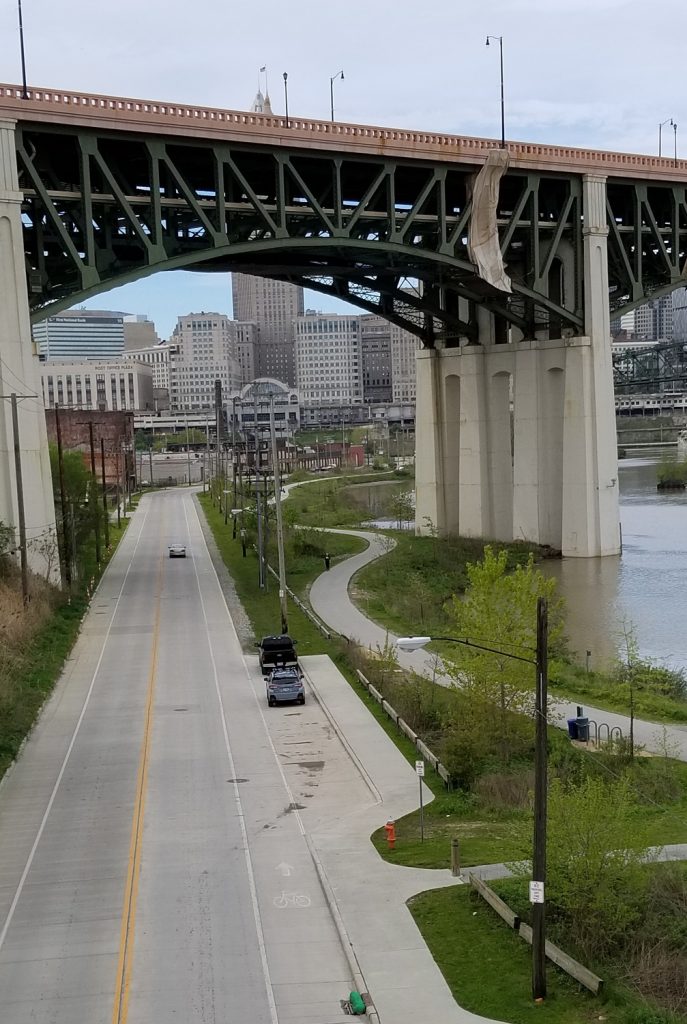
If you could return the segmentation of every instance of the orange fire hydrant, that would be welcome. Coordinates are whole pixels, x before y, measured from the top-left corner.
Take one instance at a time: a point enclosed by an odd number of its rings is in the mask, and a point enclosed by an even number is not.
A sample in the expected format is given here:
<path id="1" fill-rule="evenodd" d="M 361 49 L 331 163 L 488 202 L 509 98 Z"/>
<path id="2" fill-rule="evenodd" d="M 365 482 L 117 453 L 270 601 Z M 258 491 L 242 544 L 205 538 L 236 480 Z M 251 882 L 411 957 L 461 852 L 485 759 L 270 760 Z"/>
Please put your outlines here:
<path id="1" fill-rule="evenodd" d="M 394 851 L 395 847 L 396 836 L 395 829 L 395 824 L 393 820 L 389 820 L 384 826 L 389 849 Z"/>

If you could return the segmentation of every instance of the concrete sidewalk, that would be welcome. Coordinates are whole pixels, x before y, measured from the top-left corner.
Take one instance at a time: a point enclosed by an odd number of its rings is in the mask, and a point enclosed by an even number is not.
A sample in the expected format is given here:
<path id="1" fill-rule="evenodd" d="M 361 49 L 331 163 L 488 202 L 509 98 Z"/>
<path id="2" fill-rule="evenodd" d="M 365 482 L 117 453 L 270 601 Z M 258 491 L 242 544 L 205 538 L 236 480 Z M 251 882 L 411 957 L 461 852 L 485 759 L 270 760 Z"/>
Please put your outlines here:
<path id="1" fill-rule="evenodd" d="M 368 793 L 358 806 L 351 806 L 308 833 L 323 867 L 367 987 L 382 1024 L 464 1024 L 477 1024 L 488 1020 L 458 1007 L 407 907 L 405 902 L 420 891 L 464 883 L 446 870 L 417 869 L 389 864 L 379 856 L 368 837 L 388 820 L 401 817 L 418 807 L 419 785 L 415 772 L 327 655 L 302 658 L 307 681 L 365 783 Z M 425 800 L 432 800 L 432 793 L 425 787 Z"/>
<path id="2" fill-rule="evenodd" d="M 336 564 L 331 570 L 320 575 L 314 582 L 310 590 L 310 602 L 315 613 L 331 628 L 373 650 L 383 646 L 388 639 L 391 643 L 396 639 L 394 635 L 367 618 L 352 602 L 348 590 L 352 576 L 365 565 L 388 552 L 388 538 L 375 532 L 342 529 L 328 531 L 359 537 L 368 542 L 369 547 L 364 551 Z M 687 725 L 666 725 L 634 719 L 634 741 L 652 753 L 664 753 L 666 741 L 672 756 L 687 761 Z M 403 667 L 431 678 L 436 673 L 436 681 L 446 684 L 450 680 L 441 670 L 437 671 L 435 657 L 431 652 L 421 650 L 413 652 L 398 651 L 398 662 Z M 629 717 L 585 704 L 585 714 L 594 722 L 620 727 L 625 735 L 629 735 Z M 566 729 L 566 720 L 576 715 L 576 703 L 558 699 L 552 702 L 552 723 Z"/>

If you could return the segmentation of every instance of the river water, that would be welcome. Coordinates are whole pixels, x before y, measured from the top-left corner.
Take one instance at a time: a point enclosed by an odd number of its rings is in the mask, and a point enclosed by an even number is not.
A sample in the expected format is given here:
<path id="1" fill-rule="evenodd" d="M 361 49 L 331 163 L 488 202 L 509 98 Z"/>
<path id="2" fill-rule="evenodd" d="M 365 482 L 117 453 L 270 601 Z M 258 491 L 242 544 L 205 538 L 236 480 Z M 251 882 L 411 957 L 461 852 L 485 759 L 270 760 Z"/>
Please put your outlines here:
<path id="1" fill-rule="evenodd" d="M 616 655 L 625 626 L 633 631 L 641 656 L 674 667 L 687 668 L 687 491 L 661 492 L 656 491 L 656 467 L 661 458 L 657 455 L 639 457 L 619 462 L 620 512 L 624 550 L 619 557 L 549 560 L 541 564 L 542 571 L 556 578 L 567 606 L 567 634 L 572 648 L 584 663 L 589 650 L 591 667 L 607 666 Z M 381 482 L 370 485 L 363 484 L 350 489 L 357 501 L 369 508 L 370 520 L 384 515 L 392 495 L 408 488 L 407 482 L 390 484 Z"/>
<path id="2" fill-rule="evenodd" d="M 586 650 L 591 650 L 590 665 L 600 667 L 614 658 L 626 624 L 633 629 L 641 656 L 669 666 L 687 668 L 687 491 L 657 492 L 656 487 L 656 466 L 660 460 L 657 455 L 619 461 L 620 514 L 624 550 L 621 556 L 595 559 L 565 559 L 543 563 L 542 568 L 547 574 L 555 576 L 567 605 L 567 631 L 571 645 L 584 662 Z"/>

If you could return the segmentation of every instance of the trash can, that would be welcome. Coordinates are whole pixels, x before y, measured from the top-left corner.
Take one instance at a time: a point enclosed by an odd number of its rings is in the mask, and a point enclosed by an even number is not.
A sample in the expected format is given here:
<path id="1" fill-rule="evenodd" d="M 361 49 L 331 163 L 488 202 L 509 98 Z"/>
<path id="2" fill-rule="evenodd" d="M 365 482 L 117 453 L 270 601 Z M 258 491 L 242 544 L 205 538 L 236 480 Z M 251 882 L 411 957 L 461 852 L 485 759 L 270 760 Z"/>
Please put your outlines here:
<path id="1" fill-rule="evenodd" d="M 578 728 L 577 719 L 572 718 L 567 720 L 567 725 L 569 737 L 572 740 L 578 740 Z"/>
<path id="2" fill-rule="evenodd" d="M 576 720 L 576 724 L 579 741 L 587 743 L 589 740 L 589 721 L 588 717 L 578 717 Z"/>

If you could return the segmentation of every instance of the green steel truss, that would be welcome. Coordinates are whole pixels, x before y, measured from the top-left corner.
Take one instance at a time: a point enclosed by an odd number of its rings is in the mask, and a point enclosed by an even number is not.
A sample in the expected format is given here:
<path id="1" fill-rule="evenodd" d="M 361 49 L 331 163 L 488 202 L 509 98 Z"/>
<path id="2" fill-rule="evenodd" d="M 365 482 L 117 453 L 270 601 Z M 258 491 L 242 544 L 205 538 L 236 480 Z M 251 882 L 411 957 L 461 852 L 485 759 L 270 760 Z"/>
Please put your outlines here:
<path id="1" fill-rule="evenodd" d="M 545 330 L 553 337 L 584 331 L 581 176 L 511 171 L 501 180 L 498 213 L 501 247 L 514 290 L 510 296 L 482 282 L 468 256 L 467 235 L 471 209 L 471 188 L 477 166 L 348 155 L 262 144 L 231 143 L 22 123 L 16 134 L 30 300 L 35 321 L 109 288 L 166 269 L 237 271 L 286 280 L 336 296 L 379 314 L 420 336 L 425 345 L 477 340 L 477 306 L 495 314 L 496 338 L 506 340 L 506 325 L 515 325 L 526 338 Z M 686 189 L 615 181 L 608 187 L 610 300 L 614 315 L 639 304 L 647 294 L 668 291 L 680 283 L 687 226 Z"/>

